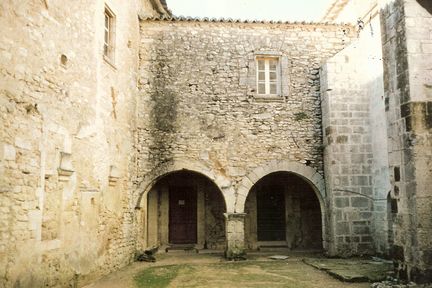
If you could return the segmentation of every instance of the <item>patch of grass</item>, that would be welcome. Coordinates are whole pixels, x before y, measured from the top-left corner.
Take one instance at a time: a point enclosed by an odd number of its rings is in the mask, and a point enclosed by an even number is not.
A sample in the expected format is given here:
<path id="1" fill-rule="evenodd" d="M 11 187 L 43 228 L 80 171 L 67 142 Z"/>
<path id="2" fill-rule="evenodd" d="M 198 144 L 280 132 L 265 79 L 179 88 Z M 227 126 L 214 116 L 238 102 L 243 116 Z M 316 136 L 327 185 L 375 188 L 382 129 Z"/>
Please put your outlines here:
<path id="1" fill-rule="evenodd" d="M 296 288 L 300 287 L 298 281 L 292 281 L 288 286 L 287 279 L 293 280 L 292 275 L 290 275 L 293 271 L 287 275 L 286 263 L 282 262 L 275 263 L 273 262 L 253 262 L 246 261 L 242 262 L 229 262 L 199 265 L 189 264 L 164 266 L 160 267 L 152 267 L 144 270 L 135 277 L 135 282 L 137 287 L 156 288 L 166 287 L 175 283 L 180 282 L 182 287 L 205 287 L 207 282 L 218 283 L 220 287 L 227 287 L 227 285 L 234 287 L 241 287 L 245 285 L 249 287 L 289 287 Z"/>
<path id="2" fill-rule="evenodd" d="M 151 267 L 144 270 L 134 277 L 135 282 L 137 287 L 142 288 L 146 287 L 151 288 L 160 288 L 167 287 L 173 279 L 174 279 L 178 276 L 179 272 L 185 265 L 168 265 L 170 266 L 156 267 Z"/>
<path id="3" fill-rule="evenodd" d="M 204 287 L 208 286 L 207 283 L 213 283 L 215 287 L 286 287 L 299 288 L 299 285 L 287 285 L 285 277 L 274 273 L 270 273 L 261 267 L 266 267 L 266 262 L 259 265 L 255 262 L 243 261 L 245 262 L 227 262 L 223 263 L 202 265 L 196 268 L 196 272 L 200 271 L 205 273 L 197 273 L 178 276 L 182 279 L 178 282 L 183 283 L 178 287 Z M 272 270 L 272 265 L 268 270 Z M 271 264 L 268 261 L 267 264 Z"/>
<path id="4" fill-rule="evenodd" d="M 300 262 L 292 261 L 244 261 L 240 262 L 229 262 L 206 264 L 190 264 L 172 265 L 146 268 L 135 277 L 135 282 L 138 287 L 154 288 L 159 287 L 228 287 L 232 288 L 255 287 L 313 288 L 322 287 L 338 288 L 343 286 L 338 280 L 334 280 L 327 276 L 323 278 L 323 273 Z"/>

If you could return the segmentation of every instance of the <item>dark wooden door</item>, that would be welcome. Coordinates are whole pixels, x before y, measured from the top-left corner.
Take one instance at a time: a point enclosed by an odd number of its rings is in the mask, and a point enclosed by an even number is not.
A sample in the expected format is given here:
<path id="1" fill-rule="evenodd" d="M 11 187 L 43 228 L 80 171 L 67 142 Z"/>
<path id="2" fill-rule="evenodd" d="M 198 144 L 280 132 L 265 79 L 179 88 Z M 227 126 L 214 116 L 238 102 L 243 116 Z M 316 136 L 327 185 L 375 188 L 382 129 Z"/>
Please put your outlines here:
<path id="1" fill-rule="evenodd" d="M 265 186 L 257 191 L 257 231 L 258 241 L 285 241 L 286 239 L 285 203 L 284 190 L 282 186 Z"/>
<path id="2" fill-rule="evenodd" d="M 169 242 L 172 244 L 197 244 L 197 195 L 196 190 L 192 187 L 169 187 Z"/>

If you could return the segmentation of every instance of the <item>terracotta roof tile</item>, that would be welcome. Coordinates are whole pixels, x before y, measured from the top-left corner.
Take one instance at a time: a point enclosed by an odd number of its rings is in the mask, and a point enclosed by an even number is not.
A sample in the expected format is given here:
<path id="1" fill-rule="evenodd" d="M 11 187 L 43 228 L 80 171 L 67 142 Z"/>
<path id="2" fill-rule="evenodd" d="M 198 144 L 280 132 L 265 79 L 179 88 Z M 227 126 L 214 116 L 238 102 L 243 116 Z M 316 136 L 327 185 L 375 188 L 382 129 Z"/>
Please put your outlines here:
<path id="1" fill-rule="evenodd" d="M 226 18 L 200 18 L 187 16 L 178 16 L 162 15 L 160 16 L 155 16 L 151 17 L 141 18 L 141 20 L 146 21 L 160 21 L 183 22 L 206 22 L 229 23 L 249 23 L 272 24 L 281 24 L 304 25 L 318 25 L 341 26 L 352 26 L 349 24 L 341 23 L 319 22 L 294 21 L 294 22 L 289 21 L 285 21 L 279 20 L 280 21 L 268 20 L 256 20 L 258 19 L 250 20 L 246 20 Z"/>

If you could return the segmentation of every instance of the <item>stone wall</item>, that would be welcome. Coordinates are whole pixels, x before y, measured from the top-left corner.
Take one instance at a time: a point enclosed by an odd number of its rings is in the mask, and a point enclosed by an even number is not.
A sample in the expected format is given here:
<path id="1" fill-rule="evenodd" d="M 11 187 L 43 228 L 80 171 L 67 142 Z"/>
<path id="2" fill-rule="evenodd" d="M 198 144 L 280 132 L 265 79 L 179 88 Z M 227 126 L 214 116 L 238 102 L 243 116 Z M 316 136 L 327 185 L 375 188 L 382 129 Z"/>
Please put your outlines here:
<path id="1" fill-rule="evenodd" d="M 1 1 L 0 6 L 0 24 L 2 31 L 0 38 L 0 120 L 2 126 L 0 138 L 0 287 L 66 287 L 78 285 L 129 263 L 134 253 L 134 239 L 131 209 L 132 205 L 128 196 L 131 186 L 129 181 L 132 170 L 134 116 L 138 52 L 138 12 L 155 16 L 150 4 L 110 0 L 106 1 L 69 1 L 67 5 L 60 1 Z M 116 61 L 110 64 L 103 59 L 104 2 L 109 6 L 116 16 Z"/>
<path id="2" fill-rule="evenodd" d="M 136 182 L 142 182 L 145 176 L 159 177 L 160 168 L 169 163 L 196 163 L 206 171 L 214 171 L 216 180 L 225 179 L 220 188 L 238 190 L 242 182 L 251 171 L 272 161 L 291 161 L 308 166 L 322 175 L 323 171 L 319 70 L 321 64 L 344 47 L 351 40 L 353 30 L 350 26 L 309 24 L 231 23 L 227 21 L 222 22 L 149 19 L 141 22 L 141 44 L 138 113 L 137 147 L 139 151 L 138 166 L 141 177 Z M 281 68 L 280 97 L 259 97 L 256 92 L 256 66 L 255 59 L 256 55 L 271 55 L 279 57 Z M 232 194 L 224 193 L 228 213 L 243 213 L 248 190 Z"/>
<path id="3" fill-rule="evenodd" d="M 431 281 L 432 269 L 432 241 L 430 236 L 432 232 L 432 224 L 430 213 L 432 206 L 430 185 L 432 177 L 431 131 L 432 125 L 431 101 L 432 65 L 431 61 L 432 45 L 431 33 L 432 9 L 431 3 L 427 1 L 403 0 L 389 1 L 381 2 L 383 56 L 386 60 L 384 68 L 386 111 L 388 131 L 388 145 L 392 188 L 391 195 L 395 199 L 394 208 L 396 215 L 394 226 L 395 230 L 393 256 L 398 264 L 398 270 L 401 277 L 407 277 L 417 281 Z"/>
<path id="4" fill-rule="evenodd" d="M 389 189 L 388 162 L 386 149 L 382 149 L 386 142 L 386 131 L 384 110 L 381 45 L 379 17 L 374 17 L 362 28 L 357 28 L 358 37 L 351 45 L 327 61 L 321 72 L 321 88 L 323 100 L 323 115 L 325 171 L 329 205 L 333 207 L 330 222 L 334 224 L 334 244 L 329 246 L 337 249 L 329 253 L 341 254 L 388 253 L 387 237 L 387 221 L 386 200 Z"/>

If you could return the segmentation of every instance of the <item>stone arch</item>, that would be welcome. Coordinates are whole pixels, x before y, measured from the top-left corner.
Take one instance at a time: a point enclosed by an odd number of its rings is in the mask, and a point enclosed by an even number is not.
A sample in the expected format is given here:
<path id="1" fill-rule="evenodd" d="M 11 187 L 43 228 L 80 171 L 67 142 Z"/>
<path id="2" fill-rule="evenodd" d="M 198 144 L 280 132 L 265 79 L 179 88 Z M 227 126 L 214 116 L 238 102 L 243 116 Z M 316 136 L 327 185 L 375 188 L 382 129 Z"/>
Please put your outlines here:
<path id="1" fill-rule="evenodd" d="M 254 185 L 262 178 L 272 173 L 279 172 L 287 172 L 292 173 L 298 176 L 311 186 L 319 202 L 321 213 L 321 221 L 323 245 L 324 250 L 328 250 L 328 243 L 326 229 L 327 228 L 326 221 L 326 206 L 325 201 L 326 197 L 325 186 L 325 182 L 323 176 L 314 169 L 304 164 L 298 162 L 287 160 L 273 160 L 263 165 L 256 168 L 244 177 L 237 190 L 237 199 L 235 207 L 235 213 L 244 213 L 246 200 L 249 193 Z"/>
<path id="2" fill-rule="evenodd" d="M 256 168 L 243 178 L 242 182 L 241 182 L 237 191 L 237 201 L 235 207 L 235 213 L 244 213 L 245 203 L 250 190 L 260 179 L 269 174 L 276 172 L 289 172 L 297 175 L 311 185 L 320 203 L 321 211 L 325 211 L 325 201 L 326 196 L 325 189 L 325 182 L 323 177 L 315 169 L 298 162 L 287 160 L 272 160 L 264 165 Z"/>
<path id="3" fill-rule="evenodd" d="M 222 194 L 225 204 L 227 213 L 232 213 L 235 209 L 235 192 L 230 179 L 207 166 L 201 162 L 193 160 L 175 160 L 173 161 L 165 162 L 154 169 L 146 175 L 139 185 L 137 190 L 139 194 L 137 198 L 135 208 L 140 210 L 142 203 L 142 199 L 147 196 L 152 187 L 162 178 L 168 174 L 180 171 L 188 171 L 200 174 L 206 177 L 214 183 L 219 189 Z"/>
<path id="4" fill-rule="evenodd" d="M 429 14 L 432 14 L 432 2 L 429 0 L 417 0 L 417 1 L 424 9 L 428 11 Z"/>

